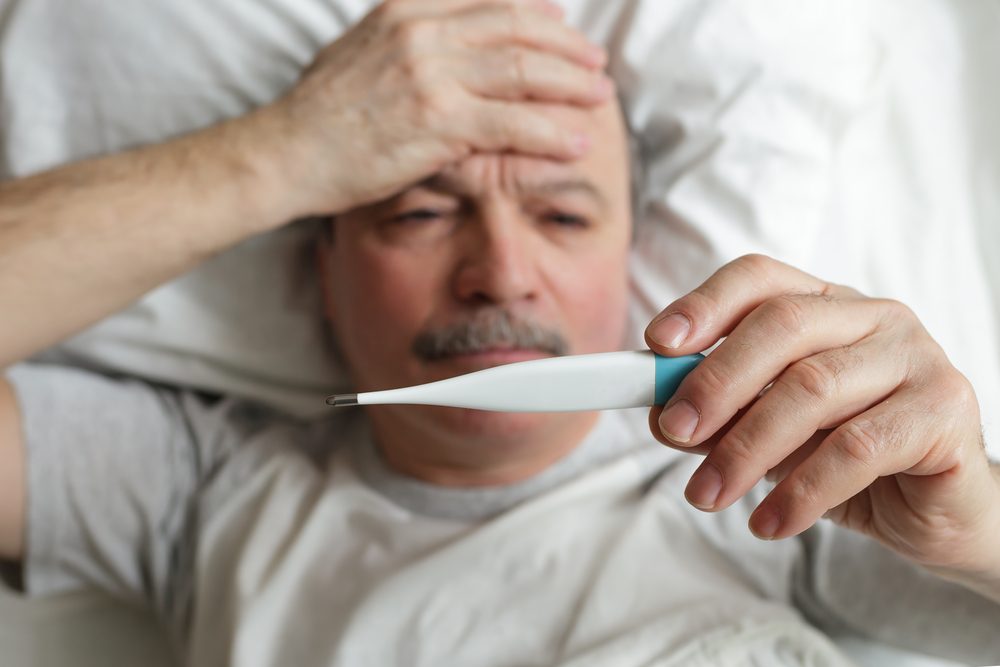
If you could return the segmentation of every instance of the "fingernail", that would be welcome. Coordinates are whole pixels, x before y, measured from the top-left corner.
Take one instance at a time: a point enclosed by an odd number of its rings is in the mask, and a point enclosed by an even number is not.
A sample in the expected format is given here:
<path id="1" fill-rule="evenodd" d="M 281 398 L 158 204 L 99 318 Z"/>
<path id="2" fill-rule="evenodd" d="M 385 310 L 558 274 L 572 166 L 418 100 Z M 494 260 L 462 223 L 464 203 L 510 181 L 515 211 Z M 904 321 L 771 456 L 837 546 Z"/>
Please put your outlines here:
<path id="1" fill-rule="evenodd" d="M 752 516 L 750 522 L 750 529 L 759 539 L 770 540 L 774 538 L 780 528 L 781 522 L 781 518 L 777 511 L 769 507 L 759 507 Z"/>
<path id="2" fill-rule="evenodd" d="M 684 315 L 680 313 L 672 313 L 652 324 L 649 333 L 650 338 L 657 343 L 671 349 L 677 348 L 685 342 L 691 330 L 691 321 Z"/>
<path id="3" fill-rule="evenodd" d="M 582 133 L 578 133 L 573 137 L 572 148 L 573 154 L 578 157 L 582 156 L 590 149 L 590 140 L 588 135 Z"/>
<path id="4" fill-rule="evenodd" d="M 721 474 L 716 467 L 708 463 L 704 463 L 696 472 L 687 486 L 685 496 L 692 505 L 700 509 L 709 510 L 714 508 L 722 488 L 723 482 Z"/>
<path id="5" fill-rule="evenodd" d="M 663 411 L 658 420 L 659 426 L 664 435 L 673 441 L 680 443 L 689 442 L 700 420 L 700 414 L 692 403 L 683 399 L 678 401 Z"/>

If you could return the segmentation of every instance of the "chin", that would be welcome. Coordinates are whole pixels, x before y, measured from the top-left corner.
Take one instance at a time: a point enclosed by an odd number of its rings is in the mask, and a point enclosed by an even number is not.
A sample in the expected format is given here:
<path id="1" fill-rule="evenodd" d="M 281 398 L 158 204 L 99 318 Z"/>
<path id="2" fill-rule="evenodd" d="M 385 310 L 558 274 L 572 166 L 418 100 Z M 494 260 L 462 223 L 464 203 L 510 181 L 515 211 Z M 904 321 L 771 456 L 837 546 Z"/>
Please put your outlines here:
<path id="1" fill-rule="evenodd" d="M 419 384 L 446 379 L 507 364 L 550 358 L 554 355 L 539 350 L 531 349 L 496 349 L 475 353 L 456 355 L 432 362 L 422 364 L 419 379 L 409 384 Z"/>
<path id="2" fill-rule="evenodd" d="M 459 446 L 484 446 L 507 452 L 538 448 L 540 443 L 552 439 L 560 440 L 566 432 L 576 431 L 585 413 L 551 412 L 517 413 L 437 406 L 415 405 L 369 406 L 370 414 L 381 415 L 413 432 L 429 435 L 441 442 Z M 554 355 L 537 350 L 504 349 L 451 357 L 430 363 L 420 362 L 406 380 L 387 383 L 393 386 L 408 386 L 436 381 L 505 364 L 550 357 Z"/>
<path id="3" fill-rule="evenodd" d="M 500 441 L 515 444 L 522 440 L 533 440 L 567 420 L 567 413 L 512 413 L 456 408 L 422 406 L 413 408 L 419 412 L 419 419 L 432 426 L 434 430 L 445 433 L 450 436 L 488 441 Z"/>

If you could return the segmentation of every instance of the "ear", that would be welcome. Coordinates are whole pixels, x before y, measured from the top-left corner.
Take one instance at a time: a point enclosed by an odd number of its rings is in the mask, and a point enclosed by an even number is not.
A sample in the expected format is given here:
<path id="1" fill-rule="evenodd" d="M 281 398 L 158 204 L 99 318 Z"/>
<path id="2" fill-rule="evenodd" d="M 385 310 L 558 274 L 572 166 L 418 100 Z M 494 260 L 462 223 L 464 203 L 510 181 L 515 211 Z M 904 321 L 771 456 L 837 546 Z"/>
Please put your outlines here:
<path id="1" fill-rule="evenodd" d="M 315 252 L 315 263 L 317 268 L 323 305 L 323 317 L 332 324 L 334 320 L 335 306 L 333 291 L 331 287 L 332 275 L 331 276 L 333 247 L 332 229 L 319 236 L 314 244 Z M 335 224 L 331 221 L 324 224 L 330 225 Z"/>

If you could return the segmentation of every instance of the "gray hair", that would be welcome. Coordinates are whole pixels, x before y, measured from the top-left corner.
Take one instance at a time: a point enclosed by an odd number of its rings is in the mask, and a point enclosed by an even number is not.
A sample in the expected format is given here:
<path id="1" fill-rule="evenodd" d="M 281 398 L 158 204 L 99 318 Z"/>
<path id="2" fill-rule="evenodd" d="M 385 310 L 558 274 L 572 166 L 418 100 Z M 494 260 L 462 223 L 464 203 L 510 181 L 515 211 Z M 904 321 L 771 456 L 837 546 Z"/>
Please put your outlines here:
<path id="1" fill-rule="evenodd" d="M 640 136 L 633 130 L 630 120 L 625 112 L 627 108 L 623 99 L 619 98 L 619 103 L 625 128 L 625 135 L 627 144 L 630 191 L 630 197 L 633 237 L 634 241 L 637 227 L 642 218 L 645 204 L 644 195 L 646 188 L 645 150 Z"/>

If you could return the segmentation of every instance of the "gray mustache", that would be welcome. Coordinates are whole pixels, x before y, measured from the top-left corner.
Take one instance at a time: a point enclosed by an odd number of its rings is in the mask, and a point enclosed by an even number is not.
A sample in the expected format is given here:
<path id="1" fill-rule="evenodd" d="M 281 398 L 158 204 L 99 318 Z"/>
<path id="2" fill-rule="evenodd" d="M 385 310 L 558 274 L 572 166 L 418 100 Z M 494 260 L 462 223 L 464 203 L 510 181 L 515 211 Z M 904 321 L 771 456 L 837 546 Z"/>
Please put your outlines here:
<path id="1" fill-rule="evenodd" d="M 412 349 L 416 356 L 426 361 L 438 360 L 454 355 L 474 353 L 497 348 L 536 349 L 558 357 L 567 354 L 569 346 L 564 337 L 558 332 L 531 321 L 517 318 L 506 310 L 490 309 L 480 311 L 468 320 L 444 327 L 422 332 L 415 338 Z"/>

